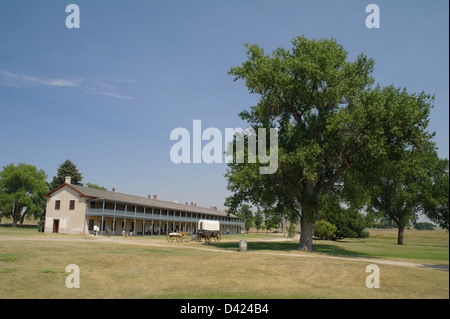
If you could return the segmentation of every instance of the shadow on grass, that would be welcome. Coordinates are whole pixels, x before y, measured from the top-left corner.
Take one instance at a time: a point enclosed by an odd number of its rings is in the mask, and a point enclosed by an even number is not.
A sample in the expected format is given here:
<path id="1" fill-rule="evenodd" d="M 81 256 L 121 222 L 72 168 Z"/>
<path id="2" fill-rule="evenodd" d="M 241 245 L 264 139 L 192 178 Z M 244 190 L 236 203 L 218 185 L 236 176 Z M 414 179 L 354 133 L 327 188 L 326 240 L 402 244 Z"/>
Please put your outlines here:
<path id="1" fill-rule="evenodd" d="M 31 225 L 27 224 L 19 225 L 19 223 L 16 227 L 12 227 L 12 224 L 10 223 L 8 224 L 0 224 L 0 227 L 6 228 L 14 230 L 15 229 L 34 229 L 38 230 L 39 228 L 39 226 L 37 225 Z"/>
<path id="2" fill-rule="evenodd" d="M 361 252 L 356 251 L 348 250 L 340 246 L 331 244 L 323 243 L 315 243 L 314 246 L 317 252 L 333 256 L 346 257 L 365 257 L 376 258 L 376 256 L 369 254 Z"/>
<path id="3" fill-rule="evenodd" d="M 332 256 L 351 257 L 373 257 L 375 256 L 366 253 L 348 250 L 340 246 L 332 244 L 327 244 L 326 241 L 316 241 L 314 244 L 314 248 L 316 252 L 321 253 Z M 261 251 L 265 250 L 274 251 L 280 251 L 287 252 L 298 251 L 298 242 L 253 242 L 249 241 L 247 244 L 247 251 Z M 239 242 L 228 242 L 216 244 L 216 247 L 225 249 L 234 250 L 239 250 Z"/>

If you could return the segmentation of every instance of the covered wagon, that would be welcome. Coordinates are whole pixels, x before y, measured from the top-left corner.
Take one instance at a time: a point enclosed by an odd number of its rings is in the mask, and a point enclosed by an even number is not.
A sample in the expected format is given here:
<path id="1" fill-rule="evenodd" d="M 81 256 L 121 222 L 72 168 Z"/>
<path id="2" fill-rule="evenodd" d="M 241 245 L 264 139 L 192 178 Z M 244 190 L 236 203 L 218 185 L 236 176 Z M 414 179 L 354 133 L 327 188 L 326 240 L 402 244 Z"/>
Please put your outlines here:
<path id="1" fill-rule="evenodd" d="M 220 229 L 220 222 L 215 220 L 203 220 L 203 219 L 198 221 L 196 239 L 199 243 L 203 237 L 207 243 L 211 243 L 211 238 L 213 238 L 215 242 L 219 243 L 221 238 Z"/>

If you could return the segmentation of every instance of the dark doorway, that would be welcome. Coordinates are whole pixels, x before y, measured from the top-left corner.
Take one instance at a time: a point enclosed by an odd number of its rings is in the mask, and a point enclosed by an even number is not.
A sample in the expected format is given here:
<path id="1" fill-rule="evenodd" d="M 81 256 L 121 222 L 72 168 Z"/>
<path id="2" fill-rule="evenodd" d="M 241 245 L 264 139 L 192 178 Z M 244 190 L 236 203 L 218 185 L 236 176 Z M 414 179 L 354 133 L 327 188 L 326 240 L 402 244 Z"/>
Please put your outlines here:
<path id="1" fill-rule="evenodd" d="M 59 219 L 55 219 L 53 222 L 53 233 L 58 233 L 59 231 Z"/>

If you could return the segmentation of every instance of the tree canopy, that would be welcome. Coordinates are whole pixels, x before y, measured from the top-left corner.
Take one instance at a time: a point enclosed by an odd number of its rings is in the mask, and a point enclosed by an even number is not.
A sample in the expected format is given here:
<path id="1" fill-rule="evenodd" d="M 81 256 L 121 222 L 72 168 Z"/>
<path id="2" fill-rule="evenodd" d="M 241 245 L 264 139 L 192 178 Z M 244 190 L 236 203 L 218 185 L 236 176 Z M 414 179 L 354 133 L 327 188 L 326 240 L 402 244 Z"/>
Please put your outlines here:
<path id="1" fill-rule="evenodd" d="M 413 149 L 411 150 L 406 150 L 398 161 L 386 163 L 385 167 L 381 172 L 379 177 L 371 194 L 371 201 L 369 206 L 372 211 L 381 215 L 392 221 L 397 225 L 398 231 L 398 244 L 404 244 L 403 237 L 405 227 L 417 221 L 417 217 L 421 213 L 429 216 L 448 230 L 448 160 L 439 159 L 437 153 L 433 150 L 421 150 Z"/>
<path id="2" fill-rule="evenodd" d="M 229 162 L 227 172 L 228 188 L 233 194 L 225 200 L 230 212 L 234 212 L 244 203 L 248 202 L 261 207 L 274 207 L 279 210 L 288 210 L 299 215 L 301 226 L 299 249 L 313 250 L 312 241 L 315 221 L 326 198 L 332 194 L 344 197 L 347 185 L 352 188 L 368 189 L 376 180 L 380 168 L 384 163 L 397 160 L 404 150 L 427 142 L 431 137 L 427 130 L 429 112 L 434 98 L 426 93 L 410 93 L 405 89 L 376 85 L 373 76 L 374 60 L 360 53 L 354 61 L 349 61 L 347 51 L 334 39 L 310 40 L 303 36 L 292 39 L 292 49 L 279 48 L 267 55 L 260 46 L 247 44 L 247 60 L 228 72 L 236 80 L 244 80 L 249 92 L 260 96 L 257 104 L 241 112 L 239 116 L 255 130 L 260 127 L 278 129 L 278 170 L 273 174 L 259 174 L 259 164 Z M 345 178 L 352 179 L 352 183 L 345 183 Z"/>
<path id="3" fill-rule="evenodd" d="M 15 227 L 19 221 L 22 224 L 26 216 L 32 216 L 38 220 L 44 212 L 46 202 L 44 196 L 49 190 L 46 180 L 47 176 L 43 170 L 39 170 L 34 166 L 22 163 L 17 165 L 11 164 L 4 167 L 0 174 L 0 211 L 3 216 L 12 217 L 12 226 Z"/>
<path id="4" fill-rule="evenodd" d="M 65 182 L 65 177 L 70 175 L 71 179 L 71 184 L 76 185 L 84 185 L 80 182 L 82 182 L 83 177 L 74 163 L 68 159 L 60 165 L 57 170 L 57 175 L 53 177 L 53 179 L 51 183 L 50 184 L 50 189 L 53 189 L 59 186 Z"/>

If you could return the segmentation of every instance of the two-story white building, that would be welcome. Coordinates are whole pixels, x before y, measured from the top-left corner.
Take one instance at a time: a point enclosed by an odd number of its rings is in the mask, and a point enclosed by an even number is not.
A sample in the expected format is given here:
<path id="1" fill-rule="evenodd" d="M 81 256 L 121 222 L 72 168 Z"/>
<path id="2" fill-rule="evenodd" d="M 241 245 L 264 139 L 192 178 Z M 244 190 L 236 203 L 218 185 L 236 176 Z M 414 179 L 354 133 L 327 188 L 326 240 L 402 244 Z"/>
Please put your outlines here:
<path id="1" fill-rule="evenodd" d="M 45 227 L 45 232 L 52 233 L 87 234 L 92 233 L 95 224 L 100 228 L 100 234 L 106 234 L 117 235 L 121 234 L 123 229 L 127 232 L 131 231 L 136 235 L 144 234 L 151 235 L 166 234 L 168 230 L 177 230 L 195 234 L 197 223 L 201 219 L 219 220 L 222 234 L 228 233 L 232 234 L 241 233 L 244 222 L 236 216 L 217 209 L 199 207 L 192 203 L 181 204 L 174 202 L 159 200 L 156 195 L 143 197 L 120 193 L 114 191 L 107 191 L 70 184 L 70 177 L 66 177 L 65 183 L 45 194 L 47 201 Z"/>

